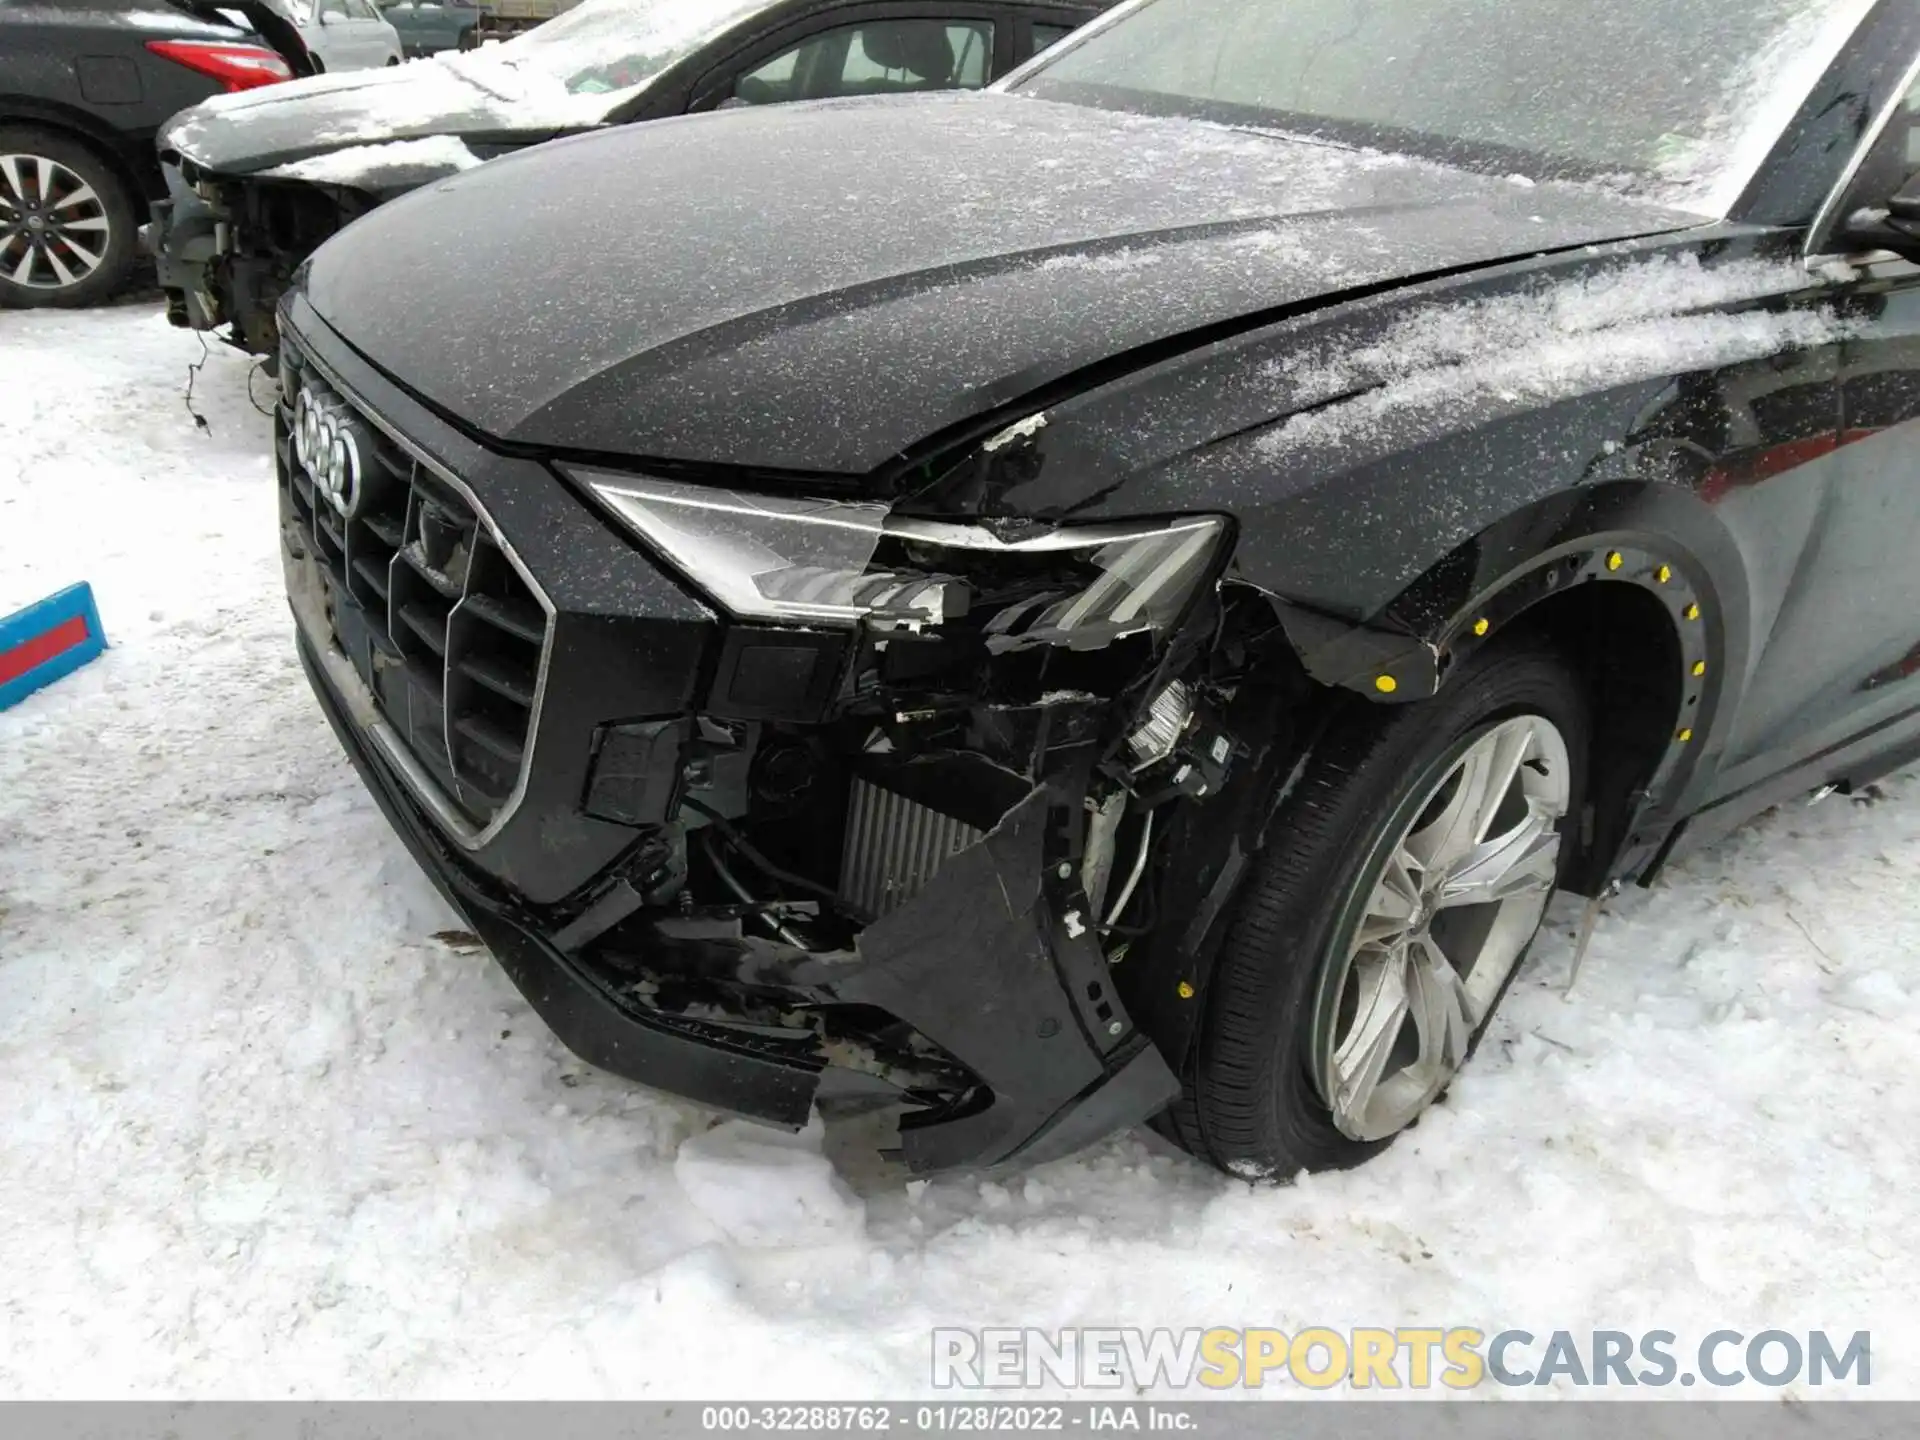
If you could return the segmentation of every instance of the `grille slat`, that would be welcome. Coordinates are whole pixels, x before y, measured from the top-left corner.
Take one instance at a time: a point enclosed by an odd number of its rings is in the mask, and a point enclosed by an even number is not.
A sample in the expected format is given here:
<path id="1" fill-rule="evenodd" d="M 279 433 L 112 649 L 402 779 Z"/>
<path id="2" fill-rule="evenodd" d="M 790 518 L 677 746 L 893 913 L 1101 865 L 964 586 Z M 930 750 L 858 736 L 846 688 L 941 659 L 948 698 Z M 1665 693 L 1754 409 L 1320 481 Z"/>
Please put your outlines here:
<path id="1" fill-rule="evenodd" d="M 499 760 L 517 766 L 522 756 L 522 749 L 518 740 L 503 727 L 484 717 L 477 715 L 467 715 L 454 722 L 456 732 Z"/>
<path id="2" fill-rule="evenodd" d="M 460 660 L 457 667 L 461 673 L 522 708 L 530 708 L 533 700 L 533 690 L 525 681 L 524 675 L 515 667 L 488 656 L 473 655 Z"/>
<path id="3" fill-rule="evenodd" d="M 396 516 L 371 513 L 361 517 L 368 532 L 391 552 L 399 549 L 403 543 L 405 523 L 404 514 Z"/>
<path id="4" fill-rule="evenodd" d="M 329 509 L 323 506 L 315 512 L 315 526 L 317 535 L 328 544 L 330 551 L 336 555 L 344 554 L 346 546 L 346 527 L 339 517 Z"/>
<path id="5" fill-rule="evenodd" d="M 434 614 L 417 605 L 405 605 L 399 609 L 400 618 L 435 654 L 444 657 L 446 644 L 445 633 L 445 616 Z"/>
<path id="6" fill-rule="evenodd" d="M 478 826 L 493 821 L 515 792 L 526 758 L 549 622 L 546 609 L 464 495 L 391 438 L 352 399 L 339 395 L 309 370 L 306 383 L 330 409 L 359 423 L 364 462 L 353 515 L 345 515 L 300 466 L 288 435 L 292 408 L 283 406 L 276 419 L 276 451 L 289 520 L 329 579 L 332 603 L 326 607 L 335 643 L 357 668 L 385 719 L 461 813 Z"/>
<path id="7" fill-rule="evenodd" d="M 400 548 L 397 553 L 400 559 L 431 587 L 450 600 L 458 600 L 464 591 L 461 583 L 451 575 L 432 566 L 422 554 L 417 546 L 409 545 Z"/>
<path id="8" fill-rule="evenodd" d="M 375 561 L 368 557 L 356 555 L 353 565 L 353 572 L 356 579 L 384 606 L 387 602 L 389 591 L 387 579 L 388 565 L 387 561 Z"/>
<path id="9" fill-rule="evenodd" d="M 537 605 L 531 602 L 517 602 L 476 594 L 468 594 L 465 608 L 467 613 L 530 644 L 540 644 L 544 641 L 545 620 Z"/>

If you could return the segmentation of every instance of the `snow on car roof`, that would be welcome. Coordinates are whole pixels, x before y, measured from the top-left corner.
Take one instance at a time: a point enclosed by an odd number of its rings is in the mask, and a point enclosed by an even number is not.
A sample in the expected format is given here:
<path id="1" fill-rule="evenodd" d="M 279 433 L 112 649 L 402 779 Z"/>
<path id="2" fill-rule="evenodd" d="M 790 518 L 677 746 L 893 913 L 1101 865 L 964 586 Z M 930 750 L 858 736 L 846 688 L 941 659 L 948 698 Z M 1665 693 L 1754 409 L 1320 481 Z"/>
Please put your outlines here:
<path id="1" fill-rule="evenodd" d="M 581 4 L 512 40 L 449 58 L 445 62 L 480 82 L 492 81 L 503 68 L 550 97 L 554 88 L 605 114 L 615 95 L 622 99 L 659 76 L 663 70 L 758 10 L 768 10 L 774 0 L 583 0 Z"/>
<path id="2" fill-rule="evenodd" d="M 578 6 L 522 35 L 469 52 L 444 52 L 393 70 L 326 73 L 238 94 L 215 96 L 183 115 L 171 133 L 172 142 L 191 153 L 199 129 L 208 119 L 234 117 L 256 106 L 275 104 L 298 95 L 329 95 L 334 102 L 324 127 L 310 137 L 314 145 L 376 143 L 406 137 L 407 130 L 437 129 L 457 116 L 475 117 L 504 129 L 565 129 L 595 125 L 678 61 L 775 0 L 583 0 Z"/>

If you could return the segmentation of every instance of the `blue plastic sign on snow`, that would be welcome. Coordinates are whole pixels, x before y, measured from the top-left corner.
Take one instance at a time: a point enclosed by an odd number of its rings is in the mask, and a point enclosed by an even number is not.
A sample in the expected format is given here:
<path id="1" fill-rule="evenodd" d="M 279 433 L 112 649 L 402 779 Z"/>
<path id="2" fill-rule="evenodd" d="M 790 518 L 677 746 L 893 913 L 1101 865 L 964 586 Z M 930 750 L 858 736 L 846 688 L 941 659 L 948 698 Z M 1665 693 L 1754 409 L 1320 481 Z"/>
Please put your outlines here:
<path id="1" fill-rule="evenodd" d="M 83 581 L 0 620 L 0 710 L 4 710 L 83 665 L 107 648 L 91 586 Z"/>

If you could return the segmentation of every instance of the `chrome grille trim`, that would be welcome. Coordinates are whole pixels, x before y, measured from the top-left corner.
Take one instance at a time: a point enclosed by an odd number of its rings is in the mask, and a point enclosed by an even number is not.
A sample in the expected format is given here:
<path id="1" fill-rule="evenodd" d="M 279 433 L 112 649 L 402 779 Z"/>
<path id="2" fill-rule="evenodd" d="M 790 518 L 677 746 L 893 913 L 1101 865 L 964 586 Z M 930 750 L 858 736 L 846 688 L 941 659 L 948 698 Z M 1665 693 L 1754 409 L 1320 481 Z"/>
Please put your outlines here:
<path id="1" fill-rule="evenodd" d="M 414 442 L 327 365 L 302 347 L 298 357 L 342 400 L 400 452 L 454 494 L 469 511 L 489 543 L 540 607 L 540 638 L 518 771 L 505 796 L 481 825 L 468 815 L 413 753 L 401 731 L 384 717 L 379 701 L 341 645 L 323 609 L 295 602 L 295 612 L 310 640 L 324 648 L 325 669 L 338 687 L 349 688 L 350 708 L 376 745 L 445 831 L 464 849 L 479 850 L 491 842 L 511 819 L 524 800 L 538 737 L 553 648 L 555 605 L 470 488 L 458 476 Z M 314 555 L 301 562 L 325 574 L 330 585 L 343 586 L 362 608 L 381 610 L 389 635 L 404 622 L 393 603 L 395 574 L 407 564 L 404 552 L 418 538 L 413 514 L 418 495 L 410 495 L 401 541 L 386 568 L 386 589 L 377 607 L 355 592 L 351 570 L 337 576 Z M 455 649 L 448 641 L 440 673 L 444 743 L 452 757 L 452 717 L 446 702 Z M 282 485 L 301 485 L 284 436 L 275 444 Z M 472 570 L 462 569 L 462 593 L 449 612 L 442 634 L 452 636 L 456 615 L 474 598 L 467 586 Z M 333 537 L 331 524 L 322 532 L 317 510 L 313 538 L 324 546 Z M 284 403 L 277 408 L 284 429 L 288 408 Z"/>
<path id="2" fill-rule="evenodd" d="M 985 838 L 983 831 L 856 777 L 851 783 L 841 871 L 841 892 L 848 901 L 877 916 L 906 904 L 932 877 L 949 858 Z"/>

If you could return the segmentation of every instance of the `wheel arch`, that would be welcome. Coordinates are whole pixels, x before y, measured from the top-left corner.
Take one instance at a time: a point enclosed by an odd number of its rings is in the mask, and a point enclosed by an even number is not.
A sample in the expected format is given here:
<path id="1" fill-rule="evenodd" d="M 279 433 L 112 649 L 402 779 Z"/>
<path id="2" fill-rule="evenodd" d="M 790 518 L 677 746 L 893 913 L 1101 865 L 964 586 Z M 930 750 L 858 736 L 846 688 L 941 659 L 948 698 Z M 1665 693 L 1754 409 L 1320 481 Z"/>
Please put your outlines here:
<path id="1" fill-rule="evenodd" d="M 1750 635 L 1749 569 L 1734 538 L 1710 506 L 1685 484 L 1634 480 L 1587 485 L 1526 505 L 1435 558 L 1365 623 L 1302 607 L 1229 572 L 1219 592 L 1226 611 L 1278 615 L 1280 629 L 1259 643 L 1252 685 L 1224 720 L 1242 736 L 1261 737 L 1248 761 L 1244 794 L 1225 811 L 1184 807 L 1169 842 L 1184 864 L 1156 862 L 1155 881 L 1165 912 L 1187 917 L 1172 933 L 1144 940 L 1119 975 L 1128 1010 L 1176 1067 L 1186 1064 L 1224 927 L 1248 870 L 1271 840 L 1270 826 L 1328 733 L 1368 704 L 1413 704 L 1437 694 L 1472 648 L 1529 632 L 1545 632 L 1584 680 L 1597 737 L 1566 886 L 1591 896 L 1619 876 L 1649 880 L 1673 831 L 1693 808 L 1745 675 Z M 1396 678 L 1390 691 L 1374 683 L 1384 674 Z"/>
<path id="2" fill-rule="evenodd" d="M 1590 895 L 1615 876 L 1647 876 L 1667 834 L 1683 818 L 1711 764 L 1747 668 L 1752 607 L 1743 552 L 1708 504 L 1683 485 L 1626 480 L 1589 487 L 1527 505 L 1435 560 L 1370 622 L 1360 625 L 1277 601 L 1290 643 L 1313 679 L 1384 704 L 1413 703 L 1437 693 L 1464 656 L 1519 629 L 1547 633 L 1587 681 L 1596 722 L 1595 778 L 1570 886 Z"/>
<path id="3" fill-rule="evenodd" d="M 48 130 L 85 147 L 112 170 L 125 187 L 135 210 L 136 226 L 147 218 L 141 212 L 142 204 L 165 194 L 156 161 L 151 176 L 141 174 L 115 132 L 86 113 L 54 102 L 14 96 L 0 96 L 0 127 L 21 126 Z"/>

